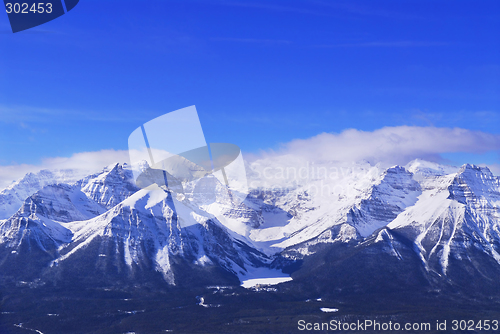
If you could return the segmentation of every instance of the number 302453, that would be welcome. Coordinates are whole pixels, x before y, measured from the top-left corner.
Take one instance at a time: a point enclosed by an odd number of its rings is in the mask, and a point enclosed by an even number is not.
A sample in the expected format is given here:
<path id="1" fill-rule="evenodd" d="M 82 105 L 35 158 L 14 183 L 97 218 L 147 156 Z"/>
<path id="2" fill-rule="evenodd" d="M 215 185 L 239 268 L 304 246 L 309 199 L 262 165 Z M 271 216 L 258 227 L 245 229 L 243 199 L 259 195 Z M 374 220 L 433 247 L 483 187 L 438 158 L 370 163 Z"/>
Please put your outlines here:
<path id="1" fill-rule="evenodd" d="M 17 13 L 15 14 L 22 13 L 26 14 L 31 13 L 37 13 L 39 14 L 46 13 L 50 14 L 52 11 L 52 3 L 33 3 L 30 8 L 29 4 L 25 3 L 19 4 L 21 3 L 6 3 L 6 11 L 8 14 L 13 13 Z"/>

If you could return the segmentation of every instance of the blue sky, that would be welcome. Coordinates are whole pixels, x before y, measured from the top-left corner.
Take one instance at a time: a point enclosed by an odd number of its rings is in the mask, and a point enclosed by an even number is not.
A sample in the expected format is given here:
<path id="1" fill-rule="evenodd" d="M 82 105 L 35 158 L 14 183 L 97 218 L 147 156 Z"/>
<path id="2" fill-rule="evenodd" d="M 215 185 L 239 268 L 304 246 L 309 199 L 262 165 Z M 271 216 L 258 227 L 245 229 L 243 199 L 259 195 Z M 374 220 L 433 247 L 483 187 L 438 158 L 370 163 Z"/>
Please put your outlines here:
<path id="1" fill-rule="evenodd" d="M 295 139 L 306 139 L 324 132 L 339 133 L 349 128 L 370 132 L 385 127 L 411 126 L 461 128 L 500 136 L 500 1 L 385 1 L 176 1 L 82 0 L 70 13 L 41 26 L 14 35 L 10 30 L 6 13 L 0 16 L 0 166 L 23 164 L 39 165 L 44 159 L 107 149 L 127 150 L 127 137 L 138 126 L 164 113 L 195 104 L 208 142 L 227 142 L 239 145 L 245 152 L 256 153 L 260 150 L 275 149 Z M 442 157 L 452 162 L 500 163 L 498 149 L 485 152 L 443 152 Z"/>

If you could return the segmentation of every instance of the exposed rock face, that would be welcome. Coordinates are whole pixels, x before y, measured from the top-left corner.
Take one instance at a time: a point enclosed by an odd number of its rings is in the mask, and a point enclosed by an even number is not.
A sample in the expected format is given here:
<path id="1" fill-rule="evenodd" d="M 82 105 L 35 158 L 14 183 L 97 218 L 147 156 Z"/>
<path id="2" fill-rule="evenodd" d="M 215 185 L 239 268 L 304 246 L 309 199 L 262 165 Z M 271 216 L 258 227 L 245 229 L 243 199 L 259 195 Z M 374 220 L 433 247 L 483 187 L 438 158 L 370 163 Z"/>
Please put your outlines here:
<path id="1" fill-rule="evenodd" d="M 215 178 L 209 176 L 197 180 L 178 193 L 162 188 L 140 189 L 133 184 L 131 171 L 119 164 L 108 167 L 104 171 L 70 183 L 62 183 L 50 173 L 32 174 L 0 193 L 3 200 L 24 197 L 16 212 L 0 223 L 0 271 L 3 278 L 57 281 L 65 281 L 77 278 L 89 284 L 128 284 L 132 282 L 153 282 L 175 286 L 186 286 L 218 283 L 236 284 L 252 271 L 275 267 L 292 273 L 295 280 L 313 280 L 320 286 L 328 281 L 324 273 L 331 273 L 338 284 L 361 284 L 361 278 L 347 278 L 347 273 L 355 274 L 354 263 L 382 279 L 388 279 L 377 270 L 394 273 L 405 269 L 401 274 L 414 284 L 431 287 L 450 286 L 476 288 L 481 284 L 485 292 L 499 290 L 500 260 L 500 180 L 487 169 L 465 164 L 457 171 L 445 166 L 415 160 L 406 168 L 397 166 L 384 170 L 377 167 L 363 167 L 365 172 L 348 174 L 325 185 L 322 180 L 314 179 L 302 184 L 293 183 L 287 188 L 255 188 L 243 203 L 233 201 L 231 192 Z M 8 212 L 15 201 L 10 201 L 2 212 Z"/>

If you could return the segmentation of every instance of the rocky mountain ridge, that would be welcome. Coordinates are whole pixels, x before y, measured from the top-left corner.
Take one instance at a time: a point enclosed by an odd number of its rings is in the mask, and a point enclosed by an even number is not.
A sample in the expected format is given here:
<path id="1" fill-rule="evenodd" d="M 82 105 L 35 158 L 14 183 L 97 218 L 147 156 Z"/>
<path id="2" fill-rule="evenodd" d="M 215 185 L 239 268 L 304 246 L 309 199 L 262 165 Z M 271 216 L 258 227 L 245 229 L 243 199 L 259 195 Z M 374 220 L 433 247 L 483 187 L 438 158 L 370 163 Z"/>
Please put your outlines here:
<path id="1" fill-rule="evenodd" d="M 214 178 L 201 179 L 181 196 L 165 189 L 138 189 L 133 182 L 132 172 L 125 166 L 117 164 L 70 184 L 52 182 L 26 198 L 18 211 L 0 223 L 0 265 L 4 279 L 23 280 L 67 281 L 78 275 L 90 284 L 108 284 L 112 282 L 154 281 L 158 284 L 235 284 L 247 278 L 290 272 L 295 281 L 311 279 L 315 275 L 309 266 L 333 267 L 346 265 L 335 260 L 335 249 L 364 250 L 351 256 L 359 257 L 364 252 L 377 255 L 377 261 L 393 262 L 422 273 L 422 279 L 431 285 L 441 281 L 463 286 L 468 282 L 487 280 L 490 290 L 496 288 L 495 277 L 500 270 L 500 180 L 486 168 L 466 164 L 453 172 L 452 168 L 416 160 L 405 167 L 397 166 L 385 169 L 376 166 L 360 165 L 361 173 L 351 173 L 333 180 L 313 179 L 304 185 L 294 184 L 289 188 L 255 188 L 243 203 L 233 203 L 227 190 Z M 318 259 L 326 252 L 334 258 L 317 264 Z M 361 256 L 357 261 L 369 261 Z M 401 264 L 411 258 L 411 264 Z"/>

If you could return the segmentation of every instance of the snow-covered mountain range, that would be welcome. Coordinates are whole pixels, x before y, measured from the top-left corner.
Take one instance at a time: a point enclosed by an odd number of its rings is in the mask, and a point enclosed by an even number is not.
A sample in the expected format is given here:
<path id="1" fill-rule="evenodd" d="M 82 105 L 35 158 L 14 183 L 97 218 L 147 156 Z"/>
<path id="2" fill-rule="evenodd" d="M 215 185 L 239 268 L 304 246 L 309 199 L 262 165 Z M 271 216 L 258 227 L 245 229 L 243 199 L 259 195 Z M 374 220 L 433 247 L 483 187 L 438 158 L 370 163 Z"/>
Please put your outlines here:
<path id="1" fill-rule="evenodd" d="M 22 179 L 15 181 L 4 189 L 0 190 L 0 219 L 6 219 L 13 215 L 20 207 L 26 198 L 30 196 L 47 185 L 59 183 L 66 183 L 70 184 L 77 181 L 89 173 L 82 170 L 65 169 L 52 171 L 44 169 L 36 173 L 27 173 Z"/>
<path id="2" fill-rule="evenodd" d="M 75 181 L 72 171 L 31 174 L 0 192 L 0 266 L 0 276 L 5 280 L 56 282 L 78 279 L 83 284 L 126 284 L 130 282 L 152 282 L 174 286 L 233 284 L 252 278 L 284 276 L 282 269 L 298 281 L 317 274 L 318 282 L 339 279 L 339 284 L 344 284 L 340 275 L 320 278 L 326 267 L 349 273 L 353 263 L 381 262 L 380 269 L 388 262 L 391 269 L 413 268 L 416 276 L 431 285 L 467 286 L 472 281 L 483 280 L 492 289 L 500 289 L 496 278 L 500 273 L 500 179 L 484 167 L 467 165 L 457 168 L 416 160 L 407 165 L 384 168 L 364 162 L 349 164 L 327 162 L 289 166 L 266 159 L 246 164 L 251 193 L 243 202 L 233 201 L 230 191 L 215 178 L 208 176 L 195 181 L 180 194 L 164 187 L 141 189 L 136 186 L 129 166 L 118 164 L 106 167 L 102 172 Z M 290 270 L 292 263 L 302 263 L 302 268 Z M 329 255 L 328 260 L 317 261 L 326 251 Z"/>

